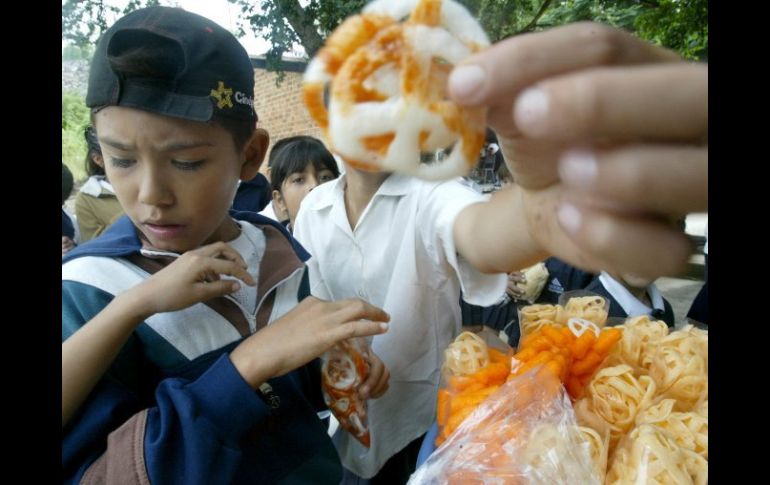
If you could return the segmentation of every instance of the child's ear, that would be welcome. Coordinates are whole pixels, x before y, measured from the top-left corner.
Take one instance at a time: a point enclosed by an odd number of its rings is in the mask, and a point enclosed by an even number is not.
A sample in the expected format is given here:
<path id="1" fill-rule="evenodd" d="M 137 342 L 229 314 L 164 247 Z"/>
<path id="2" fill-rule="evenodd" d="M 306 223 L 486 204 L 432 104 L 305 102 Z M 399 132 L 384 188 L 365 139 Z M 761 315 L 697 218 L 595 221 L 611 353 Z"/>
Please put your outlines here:
<path id="1" fill-rule="evenodd" d="M 257 174 L 266 154 L 269 141 L 269 135 L 265 129 L 257 128 L 244 148 L 244 161 L 241 170 L 240 179 L 244 181 L 250 180 Z"/>
<path id="2" fill-rule="evenodd" d="M 279 221 L 283 221 L 289 219 L 288 208 L 287 208 L 283 197 L 280 191 L 276 190 L 272 190 L 272 195 L 273 209 Z"/>
<path id="3" fill-rule="evenodd" d="M 104 168 L 104 162 L 103 157 L 100 153 L 94 152 L 90 155 L 93 162 L 100 167 Z"/>

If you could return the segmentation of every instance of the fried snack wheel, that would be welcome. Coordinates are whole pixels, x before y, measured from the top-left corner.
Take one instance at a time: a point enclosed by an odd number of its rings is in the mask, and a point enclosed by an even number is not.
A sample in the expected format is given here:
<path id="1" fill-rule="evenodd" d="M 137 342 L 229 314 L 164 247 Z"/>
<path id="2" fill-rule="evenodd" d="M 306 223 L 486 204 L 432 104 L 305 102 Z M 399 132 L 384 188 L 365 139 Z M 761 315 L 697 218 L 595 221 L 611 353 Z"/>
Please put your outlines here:
<path id="1" fill-rule="evenodd" d="M 455 375 L 470 375 L 487 366 L 489 362 L 489 356 L 488 347 L 482 338 L 471 332 L 466 332 L 461 333 L 448 347 L 445 351 L 445 360 L 447 368 Z"/>
<path id="2" fill-rule="evenodd" d="M 432 180 L 448 179 L 468 172 L 476 163 L 485 139 L 486 108 L 463 108 L 448 100 L 447 79 L 452 67 L 465 58 L 489 45 L 487 36 L 466 8 L 452 0 L 375 0 L 365 7 L 362 14 L 350 17 L 337 28 L 308 66 L 303 81 L 304 100 L 311 116 L 322 128 L 332 150 L 353 167 L 373 171 L 395 171 Z M 444 160 L 426 164 L 420 162 L 420 152 L 434 152 L 452 146 L 452 151 Z M 324 98 L 329 87 L 328 111 Z"/>
<path id="3" fill-rule="evenodd" d="M 608 305 L 606 300 L 600 296 L 586 296 L 584 297 L 574 297 L 569 299 L 565 305 L 565 310 L 569 317 L 586 319 L 591 321 L 602 328 L 606 322 L 608 315 Z"/>
<path id="4" fill-rule="evenodd" d="M 624 329 L 622 338 L 611 350 L 607 360 L 606 366 L 613 366 L 622 364 L 631 366 L 636 375 L 649 375 L 649 370 L 659 342 L 668 335 L 668 328 L 664 322 L 651 320 L 648 315 L 644 315 L 627 319 L 625 323 L 619 327 Z"/>
<path id="5" fill-rule="evenodd" d="M 588 330 L 594 333 L 596 337 L 599 337 L 601 331 L 598 326 L 589 320 L 577 318 L 570 318 L 567 323 L 567 325 L 570 330 L 576 337 L 579 337 Z"/>
<path id="6" fill-rule="evenodd" d="M 627 439 L 620 449 L 615 454 L 607 475 L 606 484 L 647 483 L 707 484 L 708 479 L 708 463 L 704 458 L 688 450 L 682 449 L 667 432 L 657 426 L 646 424 L 636 428 L 630 432 Z"/>
<path id="7" fill-rule="evenodd" d="M 655 382 L 649 376 L 634 377 L 632 370 L 629 366 L 620 365 L 600 370 L 592 379 L 586 388 L 583 398 L 577 401 L 575 405 L 575 411 L 579 424 L 591 427 L 600 432 L 610 431 L 610 454 L 621 437 L 635 425 L 635 419 L 638 413 L 649 406 L 656 390 Z"/>

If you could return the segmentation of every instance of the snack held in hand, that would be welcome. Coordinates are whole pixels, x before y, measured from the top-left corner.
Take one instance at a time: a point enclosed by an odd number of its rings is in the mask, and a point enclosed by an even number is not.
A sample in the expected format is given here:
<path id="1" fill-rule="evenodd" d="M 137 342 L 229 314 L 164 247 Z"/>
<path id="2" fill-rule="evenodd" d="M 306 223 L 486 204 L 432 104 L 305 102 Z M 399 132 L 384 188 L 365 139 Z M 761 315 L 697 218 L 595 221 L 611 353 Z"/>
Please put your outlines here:
<path id="1" fill-rule="evenodd" d="M 548 279 L 549 275 L 548 269 L 542 261 L 522 270 L 522 272 L 525 278 L 525 283 L 518 283 L 517 285 L 523 290 L 524 294 L 520 299 L 533 303 L 540 295 Z"/>
<path id="2" fill-rule="evenodd" d="M 340 426 L 351 434 L 367 448 L 370 444 L 370 437 L 367 420 L 367 403 L 359 397 L 358 388 L 365 380 L 368 375 L 369 368 L 364 356 L 369 351 L 367 343 L 360 339 L 350 339 L 335 346 L 322 356 L 322 388 L 325 402 L 340 424 Z"/>
<path id="3" fill-rule="evenodd" d="M 466 8 L 453 0 L 375 0 L 367 5 L 361 14 L 350 17 L 335 30 L 308 66 L 303 79 L 304 100 L 311 116 L 322 128 L 331 149 L 353 167 L 373 171 L 394 171 L 433 180 L 448 179 L 468 172 L 476 163 L 485 140 L 486 108 L 465 109 L 447 99 L 447 78 L 453 67 L 465 58 L 490 45 L 487 36 Z M 420 154 L 450 148 L 451 152 L 445 159 L 428 164 L 421 162 Z M 324 98 L 328 87 L 328 109 Z"/>

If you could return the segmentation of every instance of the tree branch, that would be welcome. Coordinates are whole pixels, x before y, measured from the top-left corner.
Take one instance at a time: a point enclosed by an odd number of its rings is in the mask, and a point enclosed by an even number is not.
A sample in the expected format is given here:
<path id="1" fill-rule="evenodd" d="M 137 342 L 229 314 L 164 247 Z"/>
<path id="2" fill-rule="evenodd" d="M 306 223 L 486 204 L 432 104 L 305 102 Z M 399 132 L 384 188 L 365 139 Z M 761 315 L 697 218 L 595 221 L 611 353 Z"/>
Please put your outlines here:
<path id="1" fill-rule="evenodd" d="M 323 43 L 323 39 L 317 30 L 314 23 L 314 19 L 310 17 L 300 5 L 298 0 L 278 0 L 276 4 L 279 10 L 279 13 L 285 17 L 300 40 L 308 56 L 311 58 Z"/>
<path id="2" fill-rule="evenodd" d="M 519 33 L 524 33 L 529 31 L 533 29 L 537 23 L 539 19 L 545 12 L 551 4 L 552 0 L 544 0 L 543 4 L 540 7 L 538 11 L 528 25 L 523 28 Z"/>

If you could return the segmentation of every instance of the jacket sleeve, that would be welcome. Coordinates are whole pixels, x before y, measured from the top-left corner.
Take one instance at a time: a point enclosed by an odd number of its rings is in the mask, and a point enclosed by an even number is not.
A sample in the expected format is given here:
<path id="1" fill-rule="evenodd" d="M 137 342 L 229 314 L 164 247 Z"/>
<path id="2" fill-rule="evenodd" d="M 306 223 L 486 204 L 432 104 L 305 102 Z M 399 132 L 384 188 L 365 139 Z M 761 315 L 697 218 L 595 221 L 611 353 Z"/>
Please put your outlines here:
<path id="1" fill-rule="evenodd" d="M 141 347 L 137 338 L 129 341 L 110 369 L 63 431 L 62 466 L 65 482 L 104 483 L 230 483 L 240 464 L 241 453 L 239 441 L 269 415 L 269 408 L 247 384 L 233 366 L 228 355 L 222 355 L 202 374 L 193 381 L 178 378 L 156 379 L 147 368 L 137 363 L 141 358 Z M 91 318 L 97 308 L 103 308 L 112 296 L 101 291 L 78 283 L 63 282 L 62 309 L 63 339 Z M 142 388 L 144 377 L 159 384 L 147 393 Z"/>

